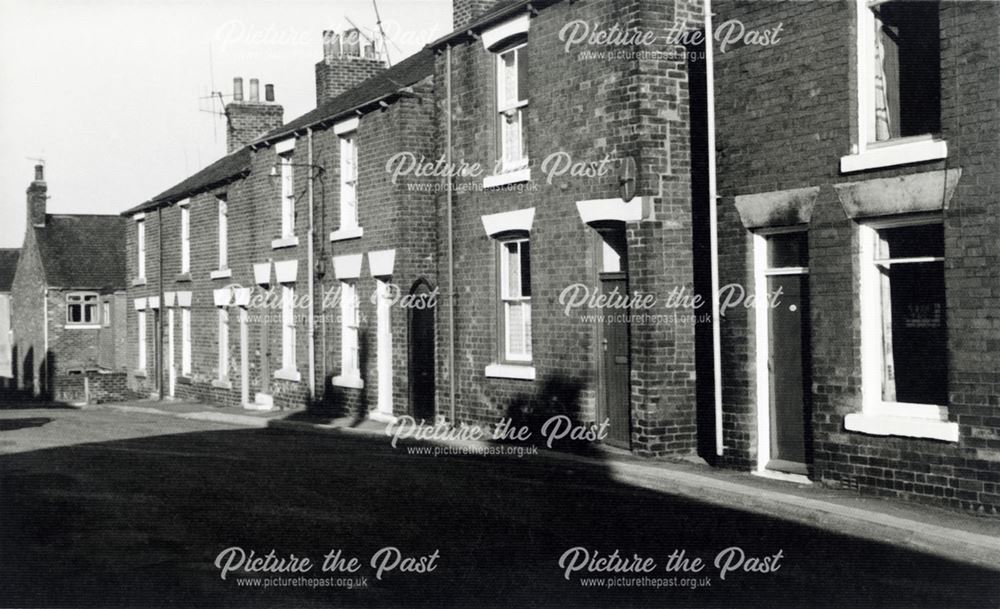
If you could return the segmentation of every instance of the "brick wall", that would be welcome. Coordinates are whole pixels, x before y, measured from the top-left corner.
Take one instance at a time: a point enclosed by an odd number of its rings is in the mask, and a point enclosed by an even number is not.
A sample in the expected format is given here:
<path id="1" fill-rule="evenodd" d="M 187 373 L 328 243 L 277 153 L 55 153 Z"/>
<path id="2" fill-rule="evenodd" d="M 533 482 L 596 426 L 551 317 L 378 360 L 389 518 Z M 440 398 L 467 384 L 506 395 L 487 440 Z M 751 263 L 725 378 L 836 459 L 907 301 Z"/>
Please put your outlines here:
<path id="1" fill-rule="evenodd" d="M 18 389 L 32 392 L 37 395 L 45 390 L 45 363 L 46 359 L 44 323 L 45 315 L 44 277 L 34 235 L 34 229 L 29 227 L 27 230 L 11 291 L 11 315 L 14 332 L 12 352 L 16 385 Z"/>
<path id="2" fill-rule="evenodd" d="M 567 53 L 558 31 L 571 20 L 662 31 L 677 18 L 696 28 L 699 3 L 680 3 L 676 8 L 653 2 L 582 2 L 551 5 L 532 18 L 528 35 L 529 118 L 526 127 L 532 179 L 525 192 L 462 191 L 470 180 L 457 180 L 454 206 L 457 421 L 491 423 L 504 416 L 567 412 L 586 422 L 594 420 L 598 398 L 597 327 L 565 314 L 557 301 L 562 290 L 574 282 L 596 287 L 596 257 L 600 249 L 593 230 L 581 223 L 575 201 L 619 197 L 617 171 L 592 179 L 563 177 L 546 184 L 540 162 L 553 152 L 567 152 L 576 161 L 597 162 L 604 158 L 634 157 L 639 168 L 638 195 L 651 197 L 654 220 L 628 225 L 629 289 L 664 297 L 674 287 L 692 288 L 690 156 L 687 103 L 687 65 L 677 56 L 639 61 L 580 58 L 578 50 L 608 50 L 604 47 L 579 47 Z M 695 448 L 695 349 L 693 324 L 631 324 L 631 444 L 641 455 L 687 454 Z M 531 237 L 533 363 L 536 381 L 485 378 L 484 369 L 497 359 L 496 281 L 497 245 L 484 232 L 481 215 L 535 207 Z M 490 170 L 495 162 L 493 101 L 494 57 L 477 39 L 452 48 L 454 162 L 478 162 Z M 444 355 L 448 342 L 446 320 L 449 285 L 442 286 L 444 308 L 439 313 L 439 408 L 447 409 L 449 374 Z M 439 196 L 439 256 L 444 284 L 447 260 L 444 197 Z M 437 59 L 436 89 L 444 92 L 444 56 Z M 441 114 L 438 131 L 440 141 L 446 128 Z"/>
<path id="3" fill-rule="evenodd" d="M 231 153 L 240 149 L 254 140 L 279 127 L 283 124 L 283 107 L 274 103 L 254 101 L 234 101 L 226 106 L 225 111 L 227 119 L 227 152 Z"/>
<path id="4" fill-rule="evenodd" d="M 1000 503 L 1000 452 L 998 448 L 998 372 L 993 360 L 1000 328 L 996 319 L 998 288 L 996 227 L 998 218 L 996 148 L 1000 119 L 997 115 L 995 77 L 1000 55 L 991 37 L 1000 21 L 995 3 L 941 3 L 942 133 L 950 151 L 947 160 L 846 175 L 839 174 L 839 158 L 849 153 L 857 101 L 851 58 L 855 38 L 854 3 L 845 1 L 822 3 L 752 3 L 720 1 L 714 4 L 717 23 L 738 18 L 749 28 L 784 24 L 780 43 L 767 47 L 737 46 L 716 54 L 720 219 L 721 281 L 753 286 L 749 232 L 743 228 L 733 206 L 733 196 L 809 186 L 821 186 L 809 230 L 813 379 L 812 388 L 813 478 L 830 485 L 995 513 Z M 949 208 L 944 212 L 949 366 L 949 420 L 959 423 L 959 442 L 876 436 L 846 431 L 844 416 L 861 410 L 860 332 L 858 294 L 857 225 L 847 218 L 831 184 L 936 170 L 961 166 L 963 174 Z M 757 454 L 753 312 L 735 308 L 723 321 L 723 347 L 726 461 L 738 467 L 754 467 Z"/>

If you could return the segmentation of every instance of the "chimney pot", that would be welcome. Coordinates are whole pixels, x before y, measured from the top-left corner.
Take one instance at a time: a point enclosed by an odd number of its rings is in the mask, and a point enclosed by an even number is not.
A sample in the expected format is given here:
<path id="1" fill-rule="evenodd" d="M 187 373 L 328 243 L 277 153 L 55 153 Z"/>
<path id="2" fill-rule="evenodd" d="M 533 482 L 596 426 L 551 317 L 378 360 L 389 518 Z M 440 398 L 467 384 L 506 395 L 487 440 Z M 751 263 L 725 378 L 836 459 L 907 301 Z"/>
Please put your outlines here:
<path id="1" fill-rule="evenodd" d="M 344 32 L 343 49 L 343 54 L 346 55 L 360 57 L 361 53 L 360 46 L 360 32 L 356 29 L 351 29 Z"/>
<path id="2" fill-rule="evenodd" d="M 249 102 L 259 102 L 259 80 L 255 78 L 250 79 L 249 94 Z"/>
<path id="3" fill-rule="evenodd" d="M 44 181 L 44 165 L 40 164 L 36 164 L 34 168 L 35 172 L 35 177 L 34 179 L 36 182 L 40 182 Z"/>
<path id="4" fill-rule="evenodd" d="M 265 84 L 265 101 L 269 102 L 273 102 L 275 100 L 274 93 L 274 84 Z"/>
<path id="5" fill-rule="evenodd" d="M 238 102 L 243 102 L 243 79 L 240 77 L 235 77 L 233 80 L 233 101 Z"/>

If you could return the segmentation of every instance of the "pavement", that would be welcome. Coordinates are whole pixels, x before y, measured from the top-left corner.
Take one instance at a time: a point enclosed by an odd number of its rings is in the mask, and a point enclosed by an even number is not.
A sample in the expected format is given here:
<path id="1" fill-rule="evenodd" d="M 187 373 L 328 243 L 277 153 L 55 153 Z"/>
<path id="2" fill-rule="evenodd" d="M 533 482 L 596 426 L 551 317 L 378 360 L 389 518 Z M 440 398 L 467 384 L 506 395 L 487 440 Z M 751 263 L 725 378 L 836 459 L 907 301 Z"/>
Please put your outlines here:
<path id="1" fill-rule="evenodd" d="M 652 460 L 639 458 L 617 450 L 599 451 L 595 457 L 542 449 L 536 454 L 547 460 L 602 468 L 617 481 L 656 491 L 666 492 L 723 507 L 731 507 L 788 521 L 922 551 L 945 558 L 983 567 L 1000 569 L 1000 518 L 959 513 L 952 510 L 890 499 L 858 495 L 850 492 L 763 478 L 744 472 L 712 468 L 699 459 Z M 388 440 L 387 423 L 351 417 L 329 419 L 311 416 L 299 411 L 258 411 L 210 406 L 198 402 L 157 401 L 142 403 L 100 405 L 96 407 L 125 412 L 134 412 L 259 428 L 269 428 L 311 433 L 359 435 Z M 468 454 L 482 454 L 493 446 L 489 442 L 439 439 L 428 443 L 464 451 Z"/>

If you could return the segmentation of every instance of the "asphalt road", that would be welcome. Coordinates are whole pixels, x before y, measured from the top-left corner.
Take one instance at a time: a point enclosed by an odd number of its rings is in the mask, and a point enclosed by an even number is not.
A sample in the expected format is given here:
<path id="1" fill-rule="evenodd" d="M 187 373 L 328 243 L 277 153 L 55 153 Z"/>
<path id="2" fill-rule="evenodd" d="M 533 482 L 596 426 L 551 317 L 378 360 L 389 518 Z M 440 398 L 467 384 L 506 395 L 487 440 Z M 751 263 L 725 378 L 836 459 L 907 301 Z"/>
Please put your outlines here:
<path id="1" fill-rule="evenodd" d="M 999 574 L 910 551 L 628 486 L 613 480 L 600 468 L 549 462 L 540 457 L 418 456 L 378 438 L 349 438 L 271 430 L 253 430 L 159 416 L 98 410 L 0 408 L 0 607 L 331 607 L 946 607 L 1000 607 Z M 315 564 L 305 573 L 246 573 L 239 568 L 241 553 L 263 557 L 309 559 Z M 618 573 L 588 573 L 583 558 L 609 555 L 619 551 Z M 682 549 L 690 567 L 696 557 L 705 563 L 700 571 L 666 571 L 672 553 L 676 567 Z M 723 580 L 713 561 L 720 553 L 724 556 L 732 568 Z M 224 581 L 215 562 L 231 566 Z M 325 556 L 335 563 L 336 570 L 323 572 Z M 566 561 L 581 569 L 565 575 Z M 560 558 L 574 547 L 579 549 L 560 565 Z"/>

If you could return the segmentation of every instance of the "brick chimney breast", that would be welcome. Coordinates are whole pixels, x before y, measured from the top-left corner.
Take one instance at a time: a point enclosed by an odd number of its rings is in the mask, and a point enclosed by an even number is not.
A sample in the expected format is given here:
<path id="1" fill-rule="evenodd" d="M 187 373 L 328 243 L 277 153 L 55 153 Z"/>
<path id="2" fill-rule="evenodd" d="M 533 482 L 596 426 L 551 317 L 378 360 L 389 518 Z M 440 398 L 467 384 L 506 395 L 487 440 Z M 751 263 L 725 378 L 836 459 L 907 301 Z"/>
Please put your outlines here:
<path id="1" fill-rule="evenodd" d="M 227 119 L 227 153 L 232 153 L 265 134 L 283 125 L 283 106 L 274 103 L 274 87 L 270 84 L 266 85 L 266 97 L 264 102 L 259 100 L 259 79 L 249 79 L 249 99 L 244 99 L 243 79 L 238 77 L 234 79 L 233 100 L 224 108 Z"/>
<path id="2" fill-rule="evenodd" d="M 323 59 L 315 65 L 317 106 L 350 90 L 369 78 L 385 70 L 385 63 L 372 44 L 363 38 L 358 30 L 351 29 L 340 33 L 328 30 L 323 32 Z"/>
<path id="3" fill-rule="evenodd" d="M 40 227 L 44 227 L 46 223 L 47 184 L 44 178 L 44 165 L 38 164 L 34 166 L 35 174 L 34 180 L 30 184 L 26 191 L 27 197 L 27 219 L 30 226 Z"/>
<path id="4" fill-rule="evenodd" d="M 453 29 L 458 30 L 468 26 L 494 8 L 499 4 L 501 0 L 453 0 Z"/>

